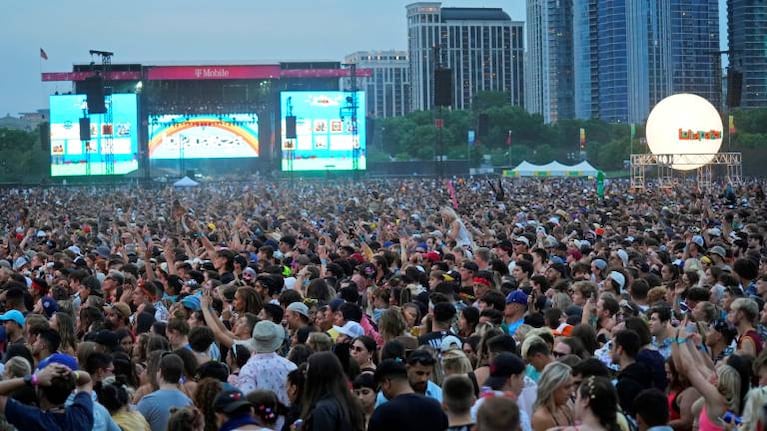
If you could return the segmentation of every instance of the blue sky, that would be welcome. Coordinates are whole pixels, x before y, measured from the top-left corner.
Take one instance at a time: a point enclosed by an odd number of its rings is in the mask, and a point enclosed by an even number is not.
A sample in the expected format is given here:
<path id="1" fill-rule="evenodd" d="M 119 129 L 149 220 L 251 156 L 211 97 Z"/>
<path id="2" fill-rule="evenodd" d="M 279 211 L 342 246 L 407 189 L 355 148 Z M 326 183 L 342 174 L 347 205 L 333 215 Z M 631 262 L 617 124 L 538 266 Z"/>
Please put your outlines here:
<path id="1" fill-rule="evenodd" d="M 71 89 L 67 83 L 41 84 L 40 71 L 70 71 L 73 63 L 88 63 L 90 48 L 115 52 L 114 62 L 162 63 L 227 62 L 298 60 L 341 60 L 344 55 L 358 50 L 406 48 L 405 7 L 411 0 L 168 0 L 99 1 L 93 0 L 30 0 L 8 3 L 0 16 L 0 53 L 3 59 L 3 76 L 0 82 L 0 116 L 47 107 L 47 94 Z M 525 21 L 525 0 L 465 0 L 443 2 L 443 6 L 502 7 L 516 20 Z M 49 61 L 39 61 L 39 47 L 46 49 Z"/>

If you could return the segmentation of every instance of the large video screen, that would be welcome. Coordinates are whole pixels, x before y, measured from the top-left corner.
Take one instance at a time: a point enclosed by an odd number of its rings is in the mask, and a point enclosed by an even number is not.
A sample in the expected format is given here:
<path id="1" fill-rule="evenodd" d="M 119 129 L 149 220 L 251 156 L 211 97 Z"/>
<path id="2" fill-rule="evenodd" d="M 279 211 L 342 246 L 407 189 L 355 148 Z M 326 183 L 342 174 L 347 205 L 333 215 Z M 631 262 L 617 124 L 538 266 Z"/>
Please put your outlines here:
<path id="1" fill-rule="evenodd" d="M 351 92 L 325 91 L 323 92 L 281 92 L 281 111 L 282 125 L 281 129 L 282 171 L 314 171 L 347 170 L 355 169 L 354 162 L 355 154 L 357 158 L 357 169 L 362 170 L 366 169 L 365 147 L 366 149 L 365 92 L 356 92 L 357 116 L 357 135 L 353 131 L 350 106 L 354 102 Z M 286 138 L 286 117 L 292 114 L 296 119 L 296 139 Z"/>
<path id="2" fill-rule="evenodd" d="M 148 117 L 149 158 L 157 160 L 198 159 L 254 158 L 259 156 L 258 117 L 254 112 L 245 114 L 226 114 L 152 115 Z"/>
<path id="3" fill-rule="evenodd" d="M 106 98 L 107 107 L 111 110 L 111 121 L 107 121 L 107 114 L 93 114 L 88 116 L 90 120 L 90 141 L 80 141 L 80 120 L 87 112 L 86 95 L 55 95 L 50 97 L 51 176 L 124 175 L 138 170 L 138 122 L 137 99 L 136 94 L 114 94 Z"/>

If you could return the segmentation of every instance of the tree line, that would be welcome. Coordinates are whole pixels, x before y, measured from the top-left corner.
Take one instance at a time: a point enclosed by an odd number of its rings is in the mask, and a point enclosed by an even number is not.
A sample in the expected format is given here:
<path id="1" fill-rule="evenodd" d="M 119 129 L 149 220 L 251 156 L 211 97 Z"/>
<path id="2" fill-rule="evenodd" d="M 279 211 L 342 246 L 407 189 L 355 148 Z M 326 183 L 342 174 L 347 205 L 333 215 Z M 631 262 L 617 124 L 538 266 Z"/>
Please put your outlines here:
<path id="1" fill-rule="evenodd" d="M 474 167 L 484 162 L 497 166 L 515 165 L 524 160 L 535 163 L 546 163 L 555 160 L 565 163 L 576 163 L 584 157 L 593 165 L 604 170 L 621 170 L 632 151 L 636 153 L 648 151 L 641 138 L 644 137 L 644 124 L 633 125 L 609 123 L 597 119 L 583 120 L 563 120 L 550 124 L 544 124 L 542 115 L 528 113 L 523 108 L 509 105 L 504 93 L 484 92 L 476 96 L 470 110 L 456 111 L 443 111 L 444 127 L 441 131 L 442 146 L 436 144 L 439 132 L 434 121 L 437 114 L 427 111 L 414 112 L 405 116 L 374 121 L 373 138 L 368 140 L 368 155 L 371 161 L 398 160 L 434 160 L 435 156 L 443 155 L 452 160 L 470 160 Z M 753 149 L 762 147 L 767 139 L 767 109 L 739 110 L 734 112 L 736 132 L 731 138 L 731 146 L 726 146 L 730 140 L 727 117 L 723 117 L 725 148 L 735 151 L 739 148 Z M 477 131 L 480 114 L 487 115 L 487 136 L 479 136 L 473 146 L 468 143 L 470 130 Z M 581 129 L 585 131 L 584 155 L 581 154 Z"/>

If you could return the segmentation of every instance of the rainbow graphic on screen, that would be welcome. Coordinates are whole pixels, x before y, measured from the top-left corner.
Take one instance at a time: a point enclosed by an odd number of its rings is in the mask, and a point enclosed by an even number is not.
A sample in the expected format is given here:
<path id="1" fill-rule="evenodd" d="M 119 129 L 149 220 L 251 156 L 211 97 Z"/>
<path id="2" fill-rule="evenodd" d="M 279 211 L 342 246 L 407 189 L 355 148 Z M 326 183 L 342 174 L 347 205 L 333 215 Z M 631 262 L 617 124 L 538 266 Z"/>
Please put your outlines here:
<path id="1" fill-rule="evenodd" d="M 149 158 L 157 160 L 188 159 L 199 159 L 254 158 L 259 156 L 258 117 L 254 112 L 247 114 L 222 114 L 218 115 L 202 114 L 180 115 L 150 115 L 148 119 L 149 139 Z"/>

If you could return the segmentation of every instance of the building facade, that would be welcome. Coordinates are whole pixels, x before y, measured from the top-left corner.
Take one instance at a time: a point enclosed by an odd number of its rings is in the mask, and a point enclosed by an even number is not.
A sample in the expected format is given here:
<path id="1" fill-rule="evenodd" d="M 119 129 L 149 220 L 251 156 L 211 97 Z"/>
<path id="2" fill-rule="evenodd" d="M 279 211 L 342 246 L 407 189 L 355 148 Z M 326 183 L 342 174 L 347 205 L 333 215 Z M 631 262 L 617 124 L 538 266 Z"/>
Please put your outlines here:
<path id="1" fill-rule="evenodd" d="M 527 0 L 527 48 L 525 68 L 525 106 L 528 112 L 541 114 L 547 124 L 562 119 L 570 119 L 575 117 L 575 84 L 574 79 L 573 0 Z M 581 51 L 577 55 L 584 55 Z"/>
<path id="2" fill-rule="evenodd" d="M 678 93 L 692 93 L 702 96 L 716 106 L 721 106 L 721 67 L 718 50 L 719 36 L 717 0 L 573 0 L 573 18 L 575 111 L 578 118 L 598 118 L 610 122 L 644 122 L 653 106 L 667 96 Z"/>
<path id="3" fill-rule="evenodd" d="M 511 104 L 520 106 L 524 103 L 523 66 L 523 54 L 524 50 L 523 23 L 512 21 L 508 14 L 497 8 L 443 8 L 439 2 L 422 2 L 407 5 L 408 39 L 408 53 L 410 64 L 411 88 L 411 105 L 413 110 L 429 110 L 434 104 L 434 71 L 437 66 L 446 67 L 452 70 L 453 109 L 469 109 L 474 96 L 481 91 L 507 92 Z"/>
<path id="4" fill-rule="evenodd" d="M 378 118 L 385 118 L 405 115 L 410 112 L 411 105 L 410 100 L 410 76 L 407 52 L 390 50 L 391 51 L 362 51 L 353 53 L 345 57 L 345 64 L 356 64 L 358 68 L 372 69 L 372 77 L 359 78 L 357 83 L 358 89 L 364 89 L 367 94 L 367 103 L 366 112 L 368 116 Z M 350 80 L 345 78 L 343 87 L 348 91 L 351 87 Z"/>
<path id="5" fill-rule="evenodd" d="M 767 107 L 767 1 L 761 0 L 728 0 L 728 35 L 730 55 L 730 65 L 743 74 L 740 107 L 747 108 Z"/>

